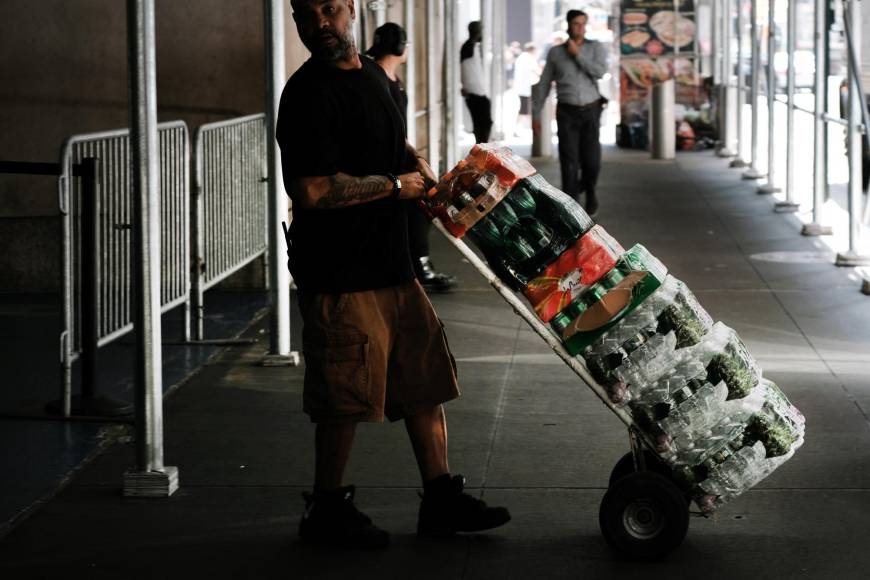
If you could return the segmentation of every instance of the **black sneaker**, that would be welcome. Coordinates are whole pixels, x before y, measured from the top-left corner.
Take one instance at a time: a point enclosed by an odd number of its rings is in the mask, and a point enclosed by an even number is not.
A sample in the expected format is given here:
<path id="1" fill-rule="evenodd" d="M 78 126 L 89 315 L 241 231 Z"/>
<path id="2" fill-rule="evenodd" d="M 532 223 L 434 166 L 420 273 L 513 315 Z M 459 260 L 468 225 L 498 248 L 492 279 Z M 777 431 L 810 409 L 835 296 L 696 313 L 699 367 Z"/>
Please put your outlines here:
<path id="1" fill-rule="evenodd" d="M 305 511 L 299 525 L 299 536 L 303 541 L 346 548 L 377 549 L 386 547 L 389 543 L 389 534 L 373 524 L 370 518 L 358 510 L 353 502 L 355 486 L 347 486 L 333 491 L 323 492 L 316 491 L 312 494 L 302 493 L 306 503 Z"/>
<path id="2" fill-rule="evenodd" d="M 475 532 L 491 529 L 507 523 L 511 518 L 509 511 L 504 507 L 490 507 L 483 501 L 464 492 L 465 478 L 459 474 L 451 477 L 448 473 L 427 484 L 420 507 L 417 530 L 419 535 L 425 535 L 437 537 L 449 537 L 458 532 Z"/>
<path id="3" fill-rule="evenodd" d="M 455 277 L 435 270 L 434 265 L 428 256 L 424 256 L 419 258 L 415 266 L 415 274 L 421 284 L 427 292 L 445 293 L 450 291 L 456 284 L 457 281 Z"/>

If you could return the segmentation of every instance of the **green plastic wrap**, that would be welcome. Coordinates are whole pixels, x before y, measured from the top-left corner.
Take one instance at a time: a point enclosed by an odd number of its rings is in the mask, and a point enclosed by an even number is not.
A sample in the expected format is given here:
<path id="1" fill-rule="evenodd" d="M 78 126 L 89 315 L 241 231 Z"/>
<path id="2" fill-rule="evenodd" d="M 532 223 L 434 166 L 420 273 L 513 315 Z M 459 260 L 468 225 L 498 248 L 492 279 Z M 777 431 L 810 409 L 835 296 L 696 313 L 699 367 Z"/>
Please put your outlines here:
<path id="1" fill-rule="evenodd" d="M 637 244 L 620 257 L 615 268 L 597 283 L 592 286 L 552 320 L 551 325 L 555 332 L 561 336 L 566 350 L 573 355 L 579 354 L 643 302 L 663 284 L 667 271 L 665 266 L 641 245 Z"/>

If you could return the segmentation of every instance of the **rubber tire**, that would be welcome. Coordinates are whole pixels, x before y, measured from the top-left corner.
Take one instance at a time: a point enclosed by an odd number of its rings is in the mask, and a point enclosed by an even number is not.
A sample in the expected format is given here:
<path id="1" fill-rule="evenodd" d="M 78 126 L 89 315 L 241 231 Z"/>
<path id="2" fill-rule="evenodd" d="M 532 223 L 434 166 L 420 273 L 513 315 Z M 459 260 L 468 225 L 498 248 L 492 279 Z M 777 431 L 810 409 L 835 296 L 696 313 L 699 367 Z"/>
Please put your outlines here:
<path id="1" fill-rule="evenodd" d="M 661 559 L 679 547 L 686 535 L 689 523 L 688 503 L 676 485 L 662 475 L 649 471 L 630 473 L 616 481 L 606 492 L 600 505 L 599 522 L 603 537 L 618 555 L 634 560 L 652 560 Z M 648 531 L 649 537 L 640 537 L 627 527 L 632 520 L 628 514 L 642 502 L 646 510 L 661 519 L 658 525 Z"/>
<path id="2" fill-rule="evenodd" d="M 635 467 L 632 453 L 628 452 L 616 463 L 611 472 L 608 485 L 612 487 L 616 481 L 630 474 L 635 473 Z M 643 451 L 644 455 L 646 470 L 663 476 L 673 481 L 670 471 L 654 453 L 645 449 Z"/>

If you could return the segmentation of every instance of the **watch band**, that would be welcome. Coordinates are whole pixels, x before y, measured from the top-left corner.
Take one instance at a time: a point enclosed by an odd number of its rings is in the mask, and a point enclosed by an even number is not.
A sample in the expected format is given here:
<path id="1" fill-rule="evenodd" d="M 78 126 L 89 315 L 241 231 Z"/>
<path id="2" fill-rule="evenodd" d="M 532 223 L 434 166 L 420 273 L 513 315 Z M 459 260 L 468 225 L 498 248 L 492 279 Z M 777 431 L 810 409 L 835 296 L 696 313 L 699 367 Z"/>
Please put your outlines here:
<path id="1" fill-rule="evenodd" d="M 393 183 L 393 189 L 390 197 L 399 198 L 400 196 L 402 186 L 401 182 L 399 178 L 393 174 L 386 174 L 387 178 Z"/>

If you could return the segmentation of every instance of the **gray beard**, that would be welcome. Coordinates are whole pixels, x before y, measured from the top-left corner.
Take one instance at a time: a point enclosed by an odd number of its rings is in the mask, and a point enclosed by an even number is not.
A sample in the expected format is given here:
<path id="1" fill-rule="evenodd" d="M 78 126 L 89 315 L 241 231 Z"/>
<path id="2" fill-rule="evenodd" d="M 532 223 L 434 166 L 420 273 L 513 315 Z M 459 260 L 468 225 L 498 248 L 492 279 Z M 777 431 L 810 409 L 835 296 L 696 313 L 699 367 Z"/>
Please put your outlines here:
<path id="1" fill-rule="evenodd" d="M 342 36 L 336 36 L 337 41 L 333 46 L 325 45 L 318 45 L 312 53 L 313 57 L 320 61 L 330 63 L 349 59 L 353 55 L 355 48 L 355 42 L 352 34 L 349 32 Z"/>

